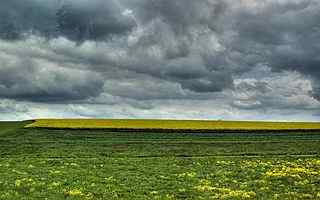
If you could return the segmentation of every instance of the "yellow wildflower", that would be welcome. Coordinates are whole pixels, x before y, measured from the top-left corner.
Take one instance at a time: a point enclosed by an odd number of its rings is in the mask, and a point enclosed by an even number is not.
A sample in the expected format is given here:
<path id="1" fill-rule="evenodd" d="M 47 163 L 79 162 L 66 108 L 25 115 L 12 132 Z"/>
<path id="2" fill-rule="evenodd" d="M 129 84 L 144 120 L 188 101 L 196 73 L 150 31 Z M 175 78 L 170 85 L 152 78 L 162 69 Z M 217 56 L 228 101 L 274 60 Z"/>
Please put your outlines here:
<path id="1" fill-rule="evenodd" d="M 158 191 L 151 191 L 150 193 L 151 195 L 155 195 L 158 194 Z"/>
<path id="2" fill-rule="evenodd" d="M 177 190 L 180 192 L 186 192 L 186 189 L 185 188 L 181 188 Z"/>
<path id="3" fill-rule="evenodd" d="M 185 173 L 178 174 L 179 179 L 180 178 L 184 177 L 188 177 L 192 178 L 196 176 L 196 173 L 194 172 L 183 172 Z"/>
<path id="4" fill-rule="evenodd" d="M 65 196 L 81 196 L 84 194 L 78 189 L 72 189 L 64 192 Z"/>
<path id="5" fill-rule="evenodd" d="M 22 181 L 18 179 L 18 180 L 15 181 L 15 185 L 16 187 L 20 187 L 22 182 Z"/>

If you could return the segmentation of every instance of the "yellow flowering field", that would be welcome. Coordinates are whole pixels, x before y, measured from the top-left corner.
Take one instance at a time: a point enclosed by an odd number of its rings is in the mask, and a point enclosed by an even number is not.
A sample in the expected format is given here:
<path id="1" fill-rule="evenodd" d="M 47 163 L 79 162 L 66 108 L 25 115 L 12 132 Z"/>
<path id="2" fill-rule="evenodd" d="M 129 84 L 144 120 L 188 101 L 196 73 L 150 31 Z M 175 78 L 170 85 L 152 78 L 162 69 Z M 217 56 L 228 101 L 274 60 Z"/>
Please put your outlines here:
<path id="1" fill-rule="evenodd" d="M 38 119 L 25 127 L 32 128 L 58 128 L 81 129 L 99 129 L 128 130 L 126 131 L 135 130 L 154 130 L 193 131 L 216 131 L 226 131 L 230 130 L 241 131 L 258 131 L 264 130 L 268 131 L 291 130 L 302 130 L 306 131 L 315 130 L 320 130 L 320 123 L 304 122 L 269 122 L 247 121 L 219 121 L 197 120 L 150 120 L 128 119 Z"/>

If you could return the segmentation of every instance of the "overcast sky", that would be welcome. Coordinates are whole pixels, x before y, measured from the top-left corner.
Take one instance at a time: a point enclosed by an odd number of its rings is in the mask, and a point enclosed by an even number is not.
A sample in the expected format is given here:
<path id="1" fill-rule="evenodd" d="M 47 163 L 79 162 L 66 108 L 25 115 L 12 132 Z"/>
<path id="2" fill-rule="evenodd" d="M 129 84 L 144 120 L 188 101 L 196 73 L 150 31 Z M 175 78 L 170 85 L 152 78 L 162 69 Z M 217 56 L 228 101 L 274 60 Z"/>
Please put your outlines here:
<path id="1" fill-rule="evenodd" d="M 320 0 L 136 0 L 0 0 L 0 120 L 16 120 L 36 118 L 80 118 L 165 118 L 188 119 L 266 120 L 320 121 Z"/>

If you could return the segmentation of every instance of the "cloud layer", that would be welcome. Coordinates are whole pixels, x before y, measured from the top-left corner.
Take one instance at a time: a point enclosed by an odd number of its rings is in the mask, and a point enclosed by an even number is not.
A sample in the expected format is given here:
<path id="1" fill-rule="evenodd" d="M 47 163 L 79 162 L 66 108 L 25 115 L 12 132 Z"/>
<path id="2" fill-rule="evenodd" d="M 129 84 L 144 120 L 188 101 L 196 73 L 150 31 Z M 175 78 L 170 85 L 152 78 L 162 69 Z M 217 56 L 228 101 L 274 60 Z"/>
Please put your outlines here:
<path id="1" fill-rule="evenodd" d="M 22 119 L 38 117 L 83 117 L 178 118 L 224 119 L 319 120 L 320 96 L 320 45 L 320 3 L 316 0 L 243 0 L 239 1 L 223 0 L 204 0 L 199 2 L 191 0 L 176 1 L 164 0 L 61 0 L 53 1 L 27 0 L 23 3 L 16 0 L 1 2 L 0 13 L 0 111 L 4 114 L 1 119 Z"/>

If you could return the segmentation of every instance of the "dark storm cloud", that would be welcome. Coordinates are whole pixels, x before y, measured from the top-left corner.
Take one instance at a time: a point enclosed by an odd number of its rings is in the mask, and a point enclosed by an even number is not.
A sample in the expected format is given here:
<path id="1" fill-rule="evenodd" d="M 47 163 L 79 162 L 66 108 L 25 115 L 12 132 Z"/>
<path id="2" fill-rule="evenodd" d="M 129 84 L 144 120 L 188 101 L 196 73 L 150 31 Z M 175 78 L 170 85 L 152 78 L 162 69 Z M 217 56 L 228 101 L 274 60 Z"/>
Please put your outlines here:
<path id="1" fill-rule="evenodd" d="M 217 29 L 217 22 L 219 17 L 226 11 L 227 3 L 221 0 L 210 1 L 210 0 L 199 1 L 187 0 L 180 1 L 160 0 L 151 0 L 146 2 L 142 8 L 141 16 L 144 21 L 148 21 L 157 18 L 161 18 L 165 23 L 169 24 L 176 34 L 187 34 L 189 26 L 198 25 L 203 25 L 207 26 L 211 29 Z"/>
<path id="2" fill-rule="evenodd" d="M 158 68 L 151 72 L 153 76 L 170 81 L 177 82 L 185 89 L 200 93 L 213 92 L 219 92 L 226 88 L 230 88 L 233 86 L 232 75 L 227 67 L 219 67 L 214 61 L 219 59 L 218 40 L 215 36 L 219 28 L 219 19 L 224 14 L 227 4 L 223 1 L 205 1 L 197 2 L 190 0 L 186 0 L 181 2 L 161 0 L 159 1 L 146 1 L 137 13 L 142 24 L 146 27 L 144 33 L 131 48 L 134 49 L 135 56 L 140 55 L 135 53 L 141 49 L 155 48 L 159 51 L 157 59 L 160 57 L 161 61 Z M 143 49 L 140 53 L 144 56 Z"/>
<path id="3" fill-rule="evenodd" d="M 55 19 L 56 21 L 55 10 L 57 9 L 57 5 L 52 1 L 26 0 L 22 2 L 18 0 L 14 0 L 10 1 L 1 0 L 0 13 L 0 37 L 4 39 L 8 39 L 13 40 L 22 38 L 24 34 L 28 32 L 39 33 L 46 36 L 54 36 L 56 33 L 56 26 Z"/>
<path id="4" fill-rule="evenodd" d="M 95 112 L 94 104 L 111 106 L 124 105 L 123 113 L 141 111 L 141 113 L 156 109 L 162 109 L 166 101 L 177 101 L 186 106 L 177 108 L 177 112 L 182 112 L 189 108 L 190 101 L 200 100 L 225 109 L 227 113 L 218 111 L 223 116 L 228 116 L 232 109 L 241 112 L 252 112 L 271 109 L 288 110 L 305 110 L 310 112 L 319 108 L 320 84 L 320 48 L 319 44 L 320 40 L 320 3 L 316 0 L 243 0 L 239 1 L 225 0 L 204 0 L 200 1 L 188 0 L 175 1 L 169 0 L 62 0 L 53 1 L 33 0 L 17 1 L 19 0 L 1 1 L 0 13 L 0 97 L 38 102 L 49 102 L 88 103 L 91 109 L 83 108 L 81 116 L 88 112 L 90 116 L 99 115 L 103 112 Z M 75 110 L 81 107 L 75 106 Z"/>
<path id="5" fill-rule="evenodd" d="M 92 1 L 73 1 L 75 0 L 57 1 L 26 0 L 22 2 L 17 0 L 6 1 L 2 0 L 0 8 L 0 37 L 4 39 L 13 40 L 22 38 L 24 34 L 30 33 L 37 34 L 50 38 L 57 37 L 61 35 L 73 40 L 80 42 L 88 39 L 93 40 L 99 40 L 104 39 L 113 34 L 122 34 L 129 31 L 135 26 L 134 22 L 127 17 L 122 15 L 116 4 L 111 1 L 96 0 Z"/>
<path id="6" fill-rule="evenodd" d="M 110 35 L 116 35 L 125 33 L 131 30 L 135 26 L 135 22 L 131 19 L 127 17 L 122 14 L 123 11 L 112 1 L 107 1 L 97 0 L 95 1 L 85 2 L 85 3 L 73 1 L 68 1 L 58 9 L 56 13 L 57 27 L 58 33 L 65 35 L 69 38 L 79 41 L 90 39 L 98 40 L 105 39 Z"/>
<path id="7" fill-rule="evenodd" d="M 178 82 L 183 88 L 197 92 L 218 92 L 226 88 L 232 87 L 232 75 L 228 70 L 215 68 L 209 54 L 216 53 L 214 48 L 205 42 L 211 37 L 213 23 L 218 19 L 225 9 L 225 3 L 218 1 L 213 2 L 205 1 L 198 3 L 188 0 L 183 3 L 174 3 L 170 1 L 144 1 L 140 7 L 132 10 L 138 12 L 136 16 L 132 16 L 131 9 L 127 10 L 120 3 L 116 4 L 115 1 L 71 1 L 62 1 L 46 5 L 44 1 L 28 0 L 24 5 L 15 1 L 4 5 L 3 13 L 6 24 L 11 24 L 14 29 L 9 33 L 3 24 L 2 35 L 4 39 L 19 39 L 24 34 L 31 32 L 35 34 L 39 33 L 49 38 L 62 36 L 75 41 L 78 43 L 93 39 L 106 39 L 110 35 L 114 35 L 116 46 L 120 46 L 127 55 L 116 60 L 89 56 L 75 53 L 63 49 L 64 56 L 70 56 L 78 61 L 92 66 L 91 70 L 112 65 L 130 70 L 134 72 L 147 74 L 151 76 L 173 82 Z M 137 37 L 133 44 L 124 45 L 120 35 L 131 32 L 128 38 Z M 136 27 L 139 23 L 141 27 Z M 100 57 L 105 56 L 100 53 Z"/>

